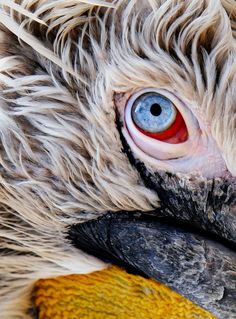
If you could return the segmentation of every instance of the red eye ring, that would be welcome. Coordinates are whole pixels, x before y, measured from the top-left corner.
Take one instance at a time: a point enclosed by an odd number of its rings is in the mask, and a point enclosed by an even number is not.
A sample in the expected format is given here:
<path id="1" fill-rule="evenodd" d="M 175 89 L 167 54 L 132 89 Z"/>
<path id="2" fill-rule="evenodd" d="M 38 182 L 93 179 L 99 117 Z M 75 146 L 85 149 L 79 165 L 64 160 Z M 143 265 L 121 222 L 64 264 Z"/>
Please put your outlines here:
<path id="1" fill-rule="evenodd" d="M 163 141 L 167 143 L 176 144 L 181 143 L 186 141 L 188 137 L 188 131 L 184 120 L 180 112 L 177 109 L 177 112 L 175 120 L 171 126 L 163 132 L 155 133 L 148 132 L 140 128 L 136 125 L 135 125 L 137 129 L 145 135 L 158 140 Z"/>

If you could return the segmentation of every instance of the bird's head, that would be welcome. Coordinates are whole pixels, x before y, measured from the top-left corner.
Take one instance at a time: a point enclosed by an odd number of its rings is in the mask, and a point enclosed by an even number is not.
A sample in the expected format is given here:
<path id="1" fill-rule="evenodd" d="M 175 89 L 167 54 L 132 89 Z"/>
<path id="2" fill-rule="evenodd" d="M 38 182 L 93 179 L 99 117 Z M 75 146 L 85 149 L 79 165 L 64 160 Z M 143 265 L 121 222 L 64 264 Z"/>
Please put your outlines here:
<path id="1" fill-rule="evenodd" d="M 0 219 L 1 277 L 0 288 L 1 306 L 8 319 L 15 318 L 25 309 L 25 304 L 18 305 L 21 297 L 28 297 L 35 279 L 71 273 L 85 273 L 104 268 L 107 261 L 123 266 L 138 273 L 161 281 L 222 318 L 235 318 L 236 280 L 236 102 L 236 8 L 234 0 L 182 1 L 94 1 L 54 1 L 44 0 L 6 1 L 0 2 L 0 89 L 0 155 L 1 189 L 0 194 L 1 212 Z"/>

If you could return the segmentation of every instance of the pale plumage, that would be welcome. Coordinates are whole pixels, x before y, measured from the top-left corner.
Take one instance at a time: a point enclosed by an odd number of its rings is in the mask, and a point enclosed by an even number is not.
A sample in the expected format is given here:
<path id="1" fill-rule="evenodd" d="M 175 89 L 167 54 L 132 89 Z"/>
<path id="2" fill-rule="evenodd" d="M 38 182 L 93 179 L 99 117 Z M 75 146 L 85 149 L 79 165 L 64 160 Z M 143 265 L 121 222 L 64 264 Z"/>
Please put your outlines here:
<path id="1" fill-rule="evenodd" d="M 234 0 L 181 1 L 159 0 L 140 1 L 58 0 L 0 0 L 0 207 L 0 274 L 0 312 L 3 319 L 26 319 L 32 288 L 36 279 L 71 273 L 84 273 L 104 268 L 106 264 L 77 250 L 67 239 L 67 226 L 100 216 L 108 211 L 151 211 L 160 206 L 159 195 L 145 186 L 136 169 L 131 165 L 123 148 L 117 127 L 115 106 L 118 92 L 121 96 L 132 94 L 137 89 L 151 87 L 170 90 L 187 101 L 191 101 L 191 108 L 210 130 L 232 181 L 232 191 L 235 195 L 236 157 L 236 8 Z M 148 162 L 147 166 L 152 172 L 159 169 Z"/>

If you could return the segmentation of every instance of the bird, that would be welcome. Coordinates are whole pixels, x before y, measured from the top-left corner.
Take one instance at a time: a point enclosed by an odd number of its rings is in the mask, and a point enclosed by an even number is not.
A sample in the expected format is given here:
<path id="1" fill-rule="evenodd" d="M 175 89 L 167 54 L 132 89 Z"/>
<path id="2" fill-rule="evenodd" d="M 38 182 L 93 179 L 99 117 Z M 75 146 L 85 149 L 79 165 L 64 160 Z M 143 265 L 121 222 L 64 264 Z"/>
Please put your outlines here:
<path id="1" fill-rule="evenodd" d="M 28 312 L 35 282 L 39 279 L 72 274 L 85 274 L 105 269 L 109 263 L 124 267 L 132 272 L 162 282 L 214 314 L 220 319 L 236 317 L 236 165 L 236 6 L 234 0 L 149 0 L 145 1 L 127 0 L 53 0 L 0 0 L 0 257 L 0 301 L 1 319 L 33 318 Z"/>

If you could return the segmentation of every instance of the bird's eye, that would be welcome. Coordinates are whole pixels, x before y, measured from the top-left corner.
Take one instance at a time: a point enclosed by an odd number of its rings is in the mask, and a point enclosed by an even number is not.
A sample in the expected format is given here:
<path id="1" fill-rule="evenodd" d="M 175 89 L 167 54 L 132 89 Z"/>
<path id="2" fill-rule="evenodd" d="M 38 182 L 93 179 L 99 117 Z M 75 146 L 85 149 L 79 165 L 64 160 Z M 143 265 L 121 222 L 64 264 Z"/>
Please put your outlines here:
<path id="1" fill-rule="evenodd" d="M 178 173 L 195 173 L 207 176 L 218 176 L 220 170 L 225 169 L 225 165 L 215 141 L 211 136 L 208 123 L 202 120 L 202 115 L 199 111 L 198 104 L 195 99 L 186 98 L 183 93 L 169 89 L 149 87 L 141 89 L 133 93 L 117 93 L 114 97 L 114 101 L 120 120 L 122 138 L 126 142 L 123 147 L 128 146 L 135 159 L 140 160 L 152 170 L 156 169 Z M 216 163 L 210 166 L 209 163 Z M 219 170 L 219 162 L 221 166 Z"/>
<path id="2" fill-rule="evenodd" d="M 119 101 L 117 96 L 116 103 L 118 109 L 123 116 L 124 126 L 123 133 L 128 143 L 137 155 L 141 157 L 151 156 L 152 159 L 149 157 L 145 160 L 153 162 L 153 159 L 163 160 L 179 158 L 188 153 L 188 150 L 191 144 L 191 139 L 195 137 L 196 141 L 196 126 L 194 123 L 194 118 L 188 108 L 173 94 L 166 90 L 151 88 L 145 88 L 131 95 L 126 101 L 121 97 Z M 122 112 L 122 106 L 124 107 Z"/>
<path id="3" fill-rule="evenodd" d="M 144 134 L 153 138 L 171 143 L 183 142 L 187 137 L 187 129 L 182 116 L 171 100 L 160 94 L 156 92 L 146 92 L 136 98 L 132 104 L 131 112 L 132 114 L 132 119 L 137 129 L 141 131 Z M 178 138 L 172 138 L 177 136 L 178 134 Z"/>

